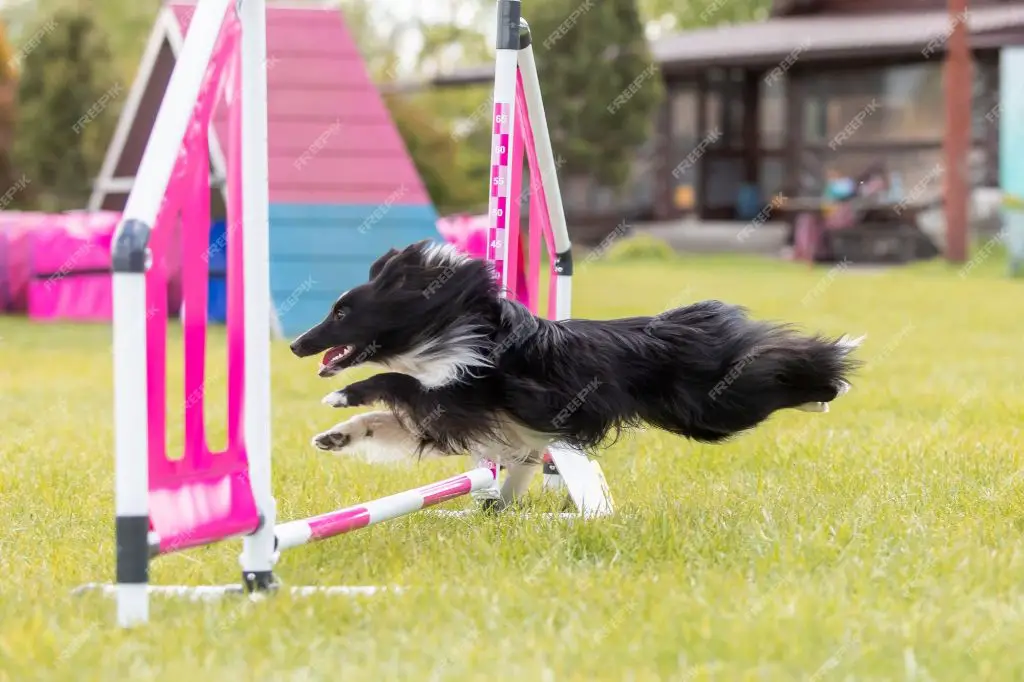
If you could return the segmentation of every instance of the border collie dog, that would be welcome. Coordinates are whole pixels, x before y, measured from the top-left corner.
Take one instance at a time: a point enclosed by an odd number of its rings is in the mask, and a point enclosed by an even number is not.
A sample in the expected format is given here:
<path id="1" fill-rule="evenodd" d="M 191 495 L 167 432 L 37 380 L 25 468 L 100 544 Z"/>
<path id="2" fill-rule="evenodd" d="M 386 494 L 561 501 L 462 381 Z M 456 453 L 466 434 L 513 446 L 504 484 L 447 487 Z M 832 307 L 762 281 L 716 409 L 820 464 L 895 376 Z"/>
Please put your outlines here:
<path id="1" fill-rule="evenodd" d="M 451 246 L 423 241 L 385 254 L 371 265 L 367 282 L 341 294 L 323 321 L 296 338 L 290 348 L 298 358 L 323 353 L 318 375 L 331 378 L 349 367 L 370 363 L 387 370 L 330 393 L 322 401 L 335 408 L 381 404 L 388 409 L 357 415 L 312 438 L 314 446 L 323 450 L 361 455 L 372 461 L 468 454 L 517 466 L 527 484 L 549 443 L 557 440 L 587 451 L 609 443 L 625 428 L 648 425 L 701 442 L 717 443 L 760 424 L 776 411 L 791 408 L 820 413 L 849 388 L 849 376 L 861 364 L 849 355 L 862 339 L 830 339 L 800 334 L 788 325 L 751 321 L 742 308 L 717 301 L 700 302 L 656 315 L 604 321 L 579 319 L 552 321 L 536 317 L 523 305 L 503 297 L 491 263 L 465 256 Z"/>

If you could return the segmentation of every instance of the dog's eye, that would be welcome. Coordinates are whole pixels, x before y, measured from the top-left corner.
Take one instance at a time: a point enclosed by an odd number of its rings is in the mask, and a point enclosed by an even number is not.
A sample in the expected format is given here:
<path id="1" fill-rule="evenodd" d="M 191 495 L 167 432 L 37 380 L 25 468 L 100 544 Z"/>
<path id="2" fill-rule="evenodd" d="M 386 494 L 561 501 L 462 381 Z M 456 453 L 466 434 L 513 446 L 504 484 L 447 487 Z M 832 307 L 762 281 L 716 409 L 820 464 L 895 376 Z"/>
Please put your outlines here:
<path id="1" fill-rule="evenodd" d="M 338 320 L 342 320 L 346 317 L 349 312 L 349 307 L 340 307 L 334 311 L 334 319 Z"/>

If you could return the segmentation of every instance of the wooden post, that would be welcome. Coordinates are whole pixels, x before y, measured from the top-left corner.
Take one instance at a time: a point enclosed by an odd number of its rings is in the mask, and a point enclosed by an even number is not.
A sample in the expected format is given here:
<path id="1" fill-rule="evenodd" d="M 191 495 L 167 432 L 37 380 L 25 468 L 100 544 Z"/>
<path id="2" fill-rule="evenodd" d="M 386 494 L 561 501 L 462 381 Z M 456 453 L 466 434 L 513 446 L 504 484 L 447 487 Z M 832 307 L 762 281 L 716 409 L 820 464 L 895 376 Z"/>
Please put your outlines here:
<path id="1" fill-rule="evenodd" d="M 761 153 L 760 124 L 760 72 L 748 68 L 744 73 L 742 88 L 743 125 L 742 132 L 744 151 L 744 181 L 759 186 Z M 763 197 L 764 202 L 770 201 L 770 197 Z"/>
<path id="2" fill-rule="evenodd" d="M 946 226 L 946 259 L 954 264 L 966 261 L 968 233 L 968 207 L 969 197 L 968 158 L 971 142 L 971 102 L 972 92 L 971 57 L 968 37 L 967 14 L 967 0 L 948 0 L 948 9 L 951 33 L 947 45 L 944 67 L 945 85 L 946 130 L 944 148 L 945 162 L 945 186 L 944 199 Z"/>
<path id="3" fill-rule="evenodd" d="M 707 175 L 706 171 L 708 167 L 706 151 L 695 161 L 695 168 L 697 179 L 694 194 L 694 202 L 692 213 L 699 220 L 705 219 L 706 201 Z M 707 118 L 707 100 L 710 90 L 706 71 L 699 76 L 698 83 L 697 133 L 695 143 L 698 144 L 704 140 L 709 133 Z"/>
<path id="4" fill-rule="evenodd" d="M 672 171 L 676 162 L 670 159 L 670 154 L 677 146 L 673 137 L 673 102 L 676 92 L 676 82 L 665 78 L 665 94 L 657 113 L 655 134 L 658 140 L 654 150 L 654 158 L 652 171 L 653 195 L 653 216 L 656 221 L 671 219 L 674 209 L 674 183 L 670 181 Z"/>

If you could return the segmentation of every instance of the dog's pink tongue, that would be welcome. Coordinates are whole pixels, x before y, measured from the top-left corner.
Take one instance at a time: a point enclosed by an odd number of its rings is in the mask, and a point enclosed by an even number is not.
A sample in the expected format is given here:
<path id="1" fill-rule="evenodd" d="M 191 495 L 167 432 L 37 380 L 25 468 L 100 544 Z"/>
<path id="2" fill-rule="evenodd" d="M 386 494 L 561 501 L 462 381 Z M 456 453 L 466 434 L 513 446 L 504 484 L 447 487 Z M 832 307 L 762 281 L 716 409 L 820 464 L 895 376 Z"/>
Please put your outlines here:
<path id="1" fill-rule="evenodd" d="M 336 358 L 345 352 L 347 346 L 337 346 L 327 351 L 321 361 L 321 367 L 324 367 L 328 365 Z"/>

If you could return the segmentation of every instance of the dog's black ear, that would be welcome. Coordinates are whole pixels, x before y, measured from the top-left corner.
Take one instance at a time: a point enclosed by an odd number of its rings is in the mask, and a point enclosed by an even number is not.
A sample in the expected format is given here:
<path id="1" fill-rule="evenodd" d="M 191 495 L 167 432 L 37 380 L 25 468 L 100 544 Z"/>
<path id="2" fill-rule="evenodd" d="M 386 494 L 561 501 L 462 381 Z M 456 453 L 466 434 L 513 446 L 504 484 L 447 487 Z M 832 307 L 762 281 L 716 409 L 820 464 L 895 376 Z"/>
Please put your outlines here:
<path id="1" fill-rule="evenodd" d="M 381 272 L 387 263 L 400 252 L 394 248 L 390 248 L 389 251 L 379 258 L 370 266 L 369 275 L 371 279 L 376 278 Z"/>

